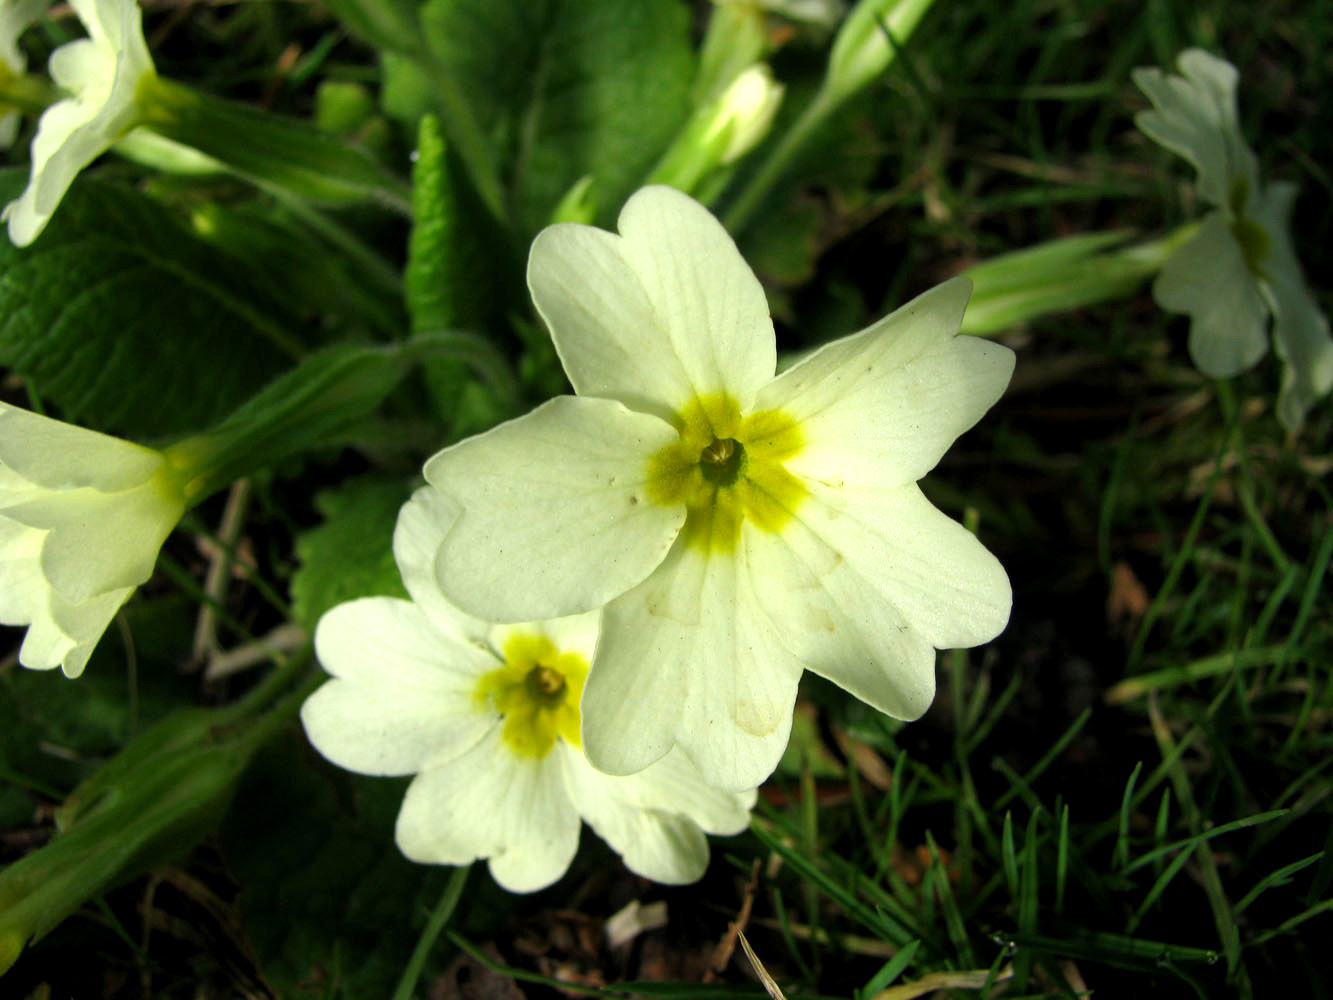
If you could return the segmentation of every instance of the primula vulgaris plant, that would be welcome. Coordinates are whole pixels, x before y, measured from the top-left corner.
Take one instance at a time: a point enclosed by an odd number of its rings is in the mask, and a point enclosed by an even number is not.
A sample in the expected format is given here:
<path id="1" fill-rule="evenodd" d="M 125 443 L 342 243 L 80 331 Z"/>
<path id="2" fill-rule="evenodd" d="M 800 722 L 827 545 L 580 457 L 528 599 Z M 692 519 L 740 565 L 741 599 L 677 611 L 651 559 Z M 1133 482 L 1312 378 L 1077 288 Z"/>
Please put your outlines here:
<path id="1" fill-rule="evenodd" d="M 567 870 L 576 852 L 582 818 L 622 856 L 630 870 L 663 883 L 691 882 L 701 876 L 709 858 L 705 833 L 735 833 L 745 828 L 755 792 L 725 792 L 709 786 L 693 763 L 678 749 L 635 775 L 614 778 L 591 767 L 580 747 L 580 696 L 598 638 L 597 611 L 558 620 L 494 625 L 462 613 L 442 596 L 434 573 L 434 558 L 453 516 L 446 499 L 424 487 L 401 509 L 394 537 L 394 555 L 411 599 L 366 598 L 336 606 L 321 618 L 316 634 L 317 656 L 334 677 L 306 701 L 300 716 L 311 741 L 332 762 L 367 775 L 414 775 L 398 818 L 395 838 L 404 855 L 419 862 L 459 865 L 485 858 L 496 881 L 514 892 L 532 891 L 550 885 Z"/>
<path id="2" fill-rule="evenodd" d="M 72 0 L 71 4 L 88 31 L 90 37 L 68 43 L 52 53 L 48 68 L 54 81 L 67 95 L 43 112 L 32 146 L 32 174 L 26 191 L 3 210 L 11 240 L 22 247 L 37 238 L 78 173 L 142 120 L 139 96 L 143 84 L 156 76 L 143 34 L 139 4 L 122 0 Z"/>
<path id="3" fill-rule="evenodd" d="M 1309 407 L 1333 388 L 1333 342 L 1327 320 L 1307 286 L 1290 240 L 1289 224 L 1298 191 L 1294 183 L 1261 183 L 1255 156 L 1240 131 L 1236 101 L 1237 71 L 1233 65 L 1200 49 L 1188 49 L 1179 56 L 1180 76 L 1170 76 L 1155 68 L 1138 68 L 1132 76 L 1155 107 L 1136 116 L 1137 126 L 1158 143 L 1183 157 L 1198 170 L 1198 193 L 1213 209 L 1200 223 L 1194 236 L 1168 259 L 1153 286 L 1154 297 L 1165 309 L 1190 315 L 1189 351 L 1200 371 L 1215 377 L 1231 377 L 1251 367 L 1268 351 L 1270 316 L 1274 348 L 1284 367 L 1276 413 L 1287 428 L 1299 427 Z"/>
<path id="4" fill-rule="evenodd" d="M 680 746 L 710 781 L 729 788 L 753 788 L 773 771 L 788 739 L 798 679 L 809 668 L 894 718 L 921 716 L 934 697 L 935 648 L 976 645 L 994 637 L 1007 623 L 1012 595 L 1004 569 L 970 532 L 932 507 L 915 484 L 1002 393 L 1012 373 L 1014 354 L 1004 346 L 957 334 L 970 287 L 965 279 L 946 283 L 855 335 L 829 344 L 776 377 L 775 341 L 764 292 L 723 227 L 698 203 L 670 188 L 652 187 L 633 195 L 619 216 L 619 235 L 571 222 L 548 228 L 534 241 L 527 270 L 530 289 L 577 395 L 555 398 L 528 414 L 442 452 L 426 463 L 426 479 L 463 508 L 434 564 L 447 598 L 484 620 L 508 622 L 558 617 L 604 607 L 602 629 L 583 696 L 583 742 L 590 761 L 612 774 L 631 774 Z"/>
<path id="5" fill-rule="evenodd" d="M 9 83 L 23 77 L 27 70 L 27 60 L 18 43 L 19 37 L 46 11 L 50 0 L 5 0 L 0 6 L 0 77 Z M 15 140 L 21 120 L 21 111 L 16 108 L 6 108 L 0 104 L 0 148 L 8 148 Z"/>
<path id="6" fill-rule="evenodd" d="M 18 660 L 33 670 L 60 667 L 68 677 L 78 677 L 110 621 L 138 585 L 150 578 L 161 545 L 187 508 L 185 488 L 190 474 L 160 452 L 0 403 L 0 624 L 29 626 Z"/>

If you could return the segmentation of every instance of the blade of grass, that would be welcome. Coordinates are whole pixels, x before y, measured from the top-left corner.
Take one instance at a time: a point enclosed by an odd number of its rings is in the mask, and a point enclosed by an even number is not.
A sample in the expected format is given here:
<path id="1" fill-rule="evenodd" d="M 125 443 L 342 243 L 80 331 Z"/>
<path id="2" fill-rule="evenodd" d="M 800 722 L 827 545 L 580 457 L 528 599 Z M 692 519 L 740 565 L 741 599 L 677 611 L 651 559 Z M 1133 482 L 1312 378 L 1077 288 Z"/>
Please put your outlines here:
<path id="1" fill-rule="evenodd" d="M 415 993 L 416 985 L 426 961 L 440 934 L 454 913 L 470 871 L 470 865 L 463 865 L 454 870 L 446 883 L 443 893 L 431 914 L 403 971 L 393 995 L 393 1000 L 411 1000 Z"/>
<path id="2" fill-rule="evenodd" d="M 1029 788 L 1031 784 L 1068 746 L 1087 722 L 1091 715 L 1091 708 L 1085 708 L 1061 736 L 1025 774 L 1022 780 L 1022 787 Z M 996 801 L 995 809 L 1002 808 L 1021 792 L 1018 785 L 1014 785 Z"/>
<path id="3" fill-rule="evenodd" d="M 858 997 L 873 997 L 891 984 L 910 966 L 921 943 L 919 938 L 906 946 L 887 962 L 879 970 L 858 993 Z"/>

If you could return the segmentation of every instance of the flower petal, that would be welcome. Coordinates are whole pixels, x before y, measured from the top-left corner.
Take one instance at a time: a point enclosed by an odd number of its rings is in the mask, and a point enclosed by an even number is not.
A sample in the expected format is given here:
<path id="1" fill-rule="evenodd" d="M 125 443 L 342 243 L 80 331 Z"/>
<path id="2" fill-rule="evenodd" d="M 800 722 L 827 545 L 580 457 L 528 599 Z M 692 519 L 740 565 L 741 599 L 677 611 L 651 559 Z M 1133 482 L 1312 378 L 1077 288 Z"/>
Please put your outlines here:
<path id="1" fill-rule="evenodd" d="M 860 333 L 826 345 L 778 377 L 758 394 L 758 409 L 779 409 L 797 422 L 805 442 L 800 452 L 784 464 L 788 471 L 833 485 L 893 487 L 921 479 L 960 434 L 972 427 L 1005 390 L 1013 370 L 1014 352 L 1001 345 L 957 333 L 972 288 L 968 279 L 955 279 L 930 290 Z"/>
<path id="2" fill-rule="evenodd" d="M 49 588 L 40 570 L 40 553 L 44 535 L 43 531 L 0 517 L 0 624 L 13 626 L 30 624 L 45 605 L 41 596 Z"/>
<path id="3" fill-rule="evenodd" d="M 616 783 L 618 799 L 637 808 L 681 813 L 706 832 L 726 835 L 738 833 L 748 827 L 750 811 L 757 797 L 757 790 L 730 791 L 718 788 L 708 783 L 696 764 L 677 746 L 645 769 L 624 777 L 603 776 Z"/>
<path id="4" fill-rule="evenodd" d="M 410 784 L 396 824 L 396 842 L 406 857 L 419 862 L 459 865 L 481 858 L 489 859 L 491 874 L 500 885 L 513 892 L 529 892 L 548 886 L 564 874 L 576 853 L 581 823 L 564 784 L 561 756 L 553 752 L 539 759 L 517 757 L 503 743 L 499 724 L 463 755 L 422 772 Z"/>
<path id="5" fill-rule="evenodd" d="M 373 596 L 339 604 L 321 616 L 315 632 L 315 651 L 322 665 L 332 675 L 362 687 L 394 686 L 420 697 L 452 697 L 469 702 L 478 677 L 500 664 L 485 648 L 442 632 L 422 610 L 407 600 Z"/>
<path id="6" fill-rule="evenodd" d="M 5 508 L 4 516 L 33 527 L 48 529 L 41 553 L 42 570 L 49 582 L 66 600 L 78 604 L 106 591 L 139 585 L 151 576 L 160 547 L 185 510 L 183 501 L 166 494 L 154 481 L 138 488 L 109 494 L 86 488 L 64 491 Z"/>
<path id="7" fill-rule="evenodd" d="M 773 377 L 776 366 L 776 344 L 765 292 L 726 231 L 707 209 L 686 195 L 669 187 L 650 185 L 627 200 L 617 223 L 624 240 L 623 250 L 642 283 L 676 355 L 684 367 L 697 396 L 725 391 L 747 412 L 758 390 Z"/>
<path id="8" fill-rule="evenodd" d="M 431 763 L 445 761 L 465 751 L 495 724 L 495 718 L 471 707 L 465 697 L 422 693 L 407 687 L 358 684 L 334 678 L 323 685 L 303 702 L 300 717 L 310 742 L 325 758 L 345 769 L 366 775 L 395 776 L 415 774 Z"/>
<path id="9" fill-rule="evenodd" d="M 76 603 L 66 601 L 55 591 L 47 588 L 42 596 L 47 604 L 34 617 L 19 653 L 20 663 L 31 669 L 51 669 L 59 665 L 66 676 L 72 678 L 80 676 L 104 632 L 119 609 L 130 598 L 134 588 L 128 587 L 99 594 L 87 601 Z"/>
<path id="10" fill-rule="evenodd" d="M 535 305 L 546 324 L 571 384 L 580 397 L 606 397 L 668 421 L 694 394 L 691 380 L 639 278 L 623 254 L 623 238 L 593 227 L 574 223 L 562 223 L 547 228 L 537 235 L 530 251 L 527 282 Z"/>
<path id="11" fill-rule="evenodd" d="M 18 44 L 18 40 L 28 27 L 45 14 L 52 0 L 8 0 L 0 5 L 0 61 L 12 74 L 19 76 L 26 72 L 27 66 L 26 55 Z"/>
<path id="12" fill-rule="evenodd" d="M 651 186 L 638 191 L 624 206 L 619 219 L 620 236 L 573 223 L 549 227 L 537 236 L 529 258 L 528 284 L 538 311 L 546 321 L 572 385 L 580 396 L 603 396 L 667 419 L 697 396 L 726 391 L 746 409 L 759 387 L 772 378 L 776 362 L 774 335 L 763 290 L 722 225 L 699 203 L 671 187 Z"/>
<path id="13" fill-rule="evenodd" d="M 1197 233 L 1168 260 L 1152 286 L 1153 297 L 1163 309 L 1192 316 L 1188 349 L 1195 365 L 1202 373 L 1215 377 L 1231 377 L 1253 366 L 1267 352 L 1267 305 L 1223 214 L 1217 211 L 1204 219 Z"/>
<path id="14" fill-rule="evenodd" d="M 21 408 L 0 403 L 0 464 L 32 483 L 52 490 L 90 487 L 106 492 L 118 492 L 146 482 L 163 464 L 162 453 L 126 441 L 40 415 Z"/>
<path id="15" fill-rule="evenodd" d="M 574 748 L 562 744 L 561 749 L 565 762 L 565 776 L 575 805 L 582 817 L 604 841 L 623 858 L 627 867 L 639 875 L 667 884 L 685 884 L 699 879 L 707 866 L 709 855 L 707 840 L 699 826 L 678 812 L 643 807 L 625 799 L 625 785 L 636 782 L 640 775 L 615 777 L 599 772 Z"/>
<path id="16" fill-rule="evenodd" d="M 456 756 L 474 744 L 495 722 L 496 716 L 475 706 L 472 695 L 478 677 L 497 662 L 483 650 L 441 633 L 421 609 L 406 601 L 390 598 L 366 598 L 338 605 L 323 615 L 316 629 L 315 646 L 320 661 L 334 677 L 306 700 L 300 714 L 310 742 L 327 758 L 345 769 L 372 775 L 403 775 L 415 773 L 434 761 Z"/>
<path id="17" fill-rule="evenodd" d="M 69 43 L 53 52 L 49 65 L 53 77 L 62 88 L 72 91 L 74 96 L 51 105 L 41 117 L 31 150 L 32 169 L 29 183 L 18 199 L 6 206 L 2 217 L 8 221 L 9 236 L 14 245 L 27 246 L 39 235 L 77 174 L 138 122 L 140 113 L 136 98 L 139 83 L 154 71 L 143 34 L 139 4 L 122 0 L 75 0 L 74 7 L 92 37 Z"/>
<path id="18" fill-rule="evenodd" d="M 1276 182 L 1266 190 L 1256 206 L 1255 217 L 1270 237 L 1269 257 L 1264 261 L 1274 316 L 1273 333 L 1274 347 L 1284 366 L 1277 408 L 1278 417 L 1286 428 L 1293 430 L 1300 426 L 1309 407 L 1333 388 L 1333 342 L 1328 321 L 1309 290 L 1289 236 L 1291 215 L 1297 193 L 1296 185 Z"/>
<path id="19" fill-rule="evenodd" d="M 1204 198 L 1217 207 L 1229 206 L 1236 183 L 1242 179 L 1249 193 L 1257 190 L 1257 163 L 1241 132 L 1238 119 L 1235 92 L 1239 73 L 1230 63 L 1194 47 L 1181 53 L 1177 64 L 1183 76 L 1167 76 L 1156 68 L 1138 68 L 1131 73 L 1134 81 L 1154 105 L 1154 110 L 1141 112 L 1135 118 L 1136 125 L 1153 140 L 1187 160 L 1199 171 L 1198 187 Z"/>
<path id="20" fill-rule="evenodd" d="M 441 631 L 468 641 L 485 641 L 490 628 L 489 624 L 467 614 L 445 599 L 435 573 L 435 558 L 449 531 L 461 512 L 457 504 L 429 485 L 418 489 L 400 510 L 395 527 L 393 542 L 394 556 L 405 586 L 412 599 Z"/>
<path id="21" fill-rule="evenodd" d="M 813 483 L 812 496 L 778 538 L 761 532 L 746 533 L 747 557 L 765 608 L 783 640 L 809 669 L 829 679 L 862 700 L 895 718 L 911 719 L 922 715 L 934 696 L 935 648 L 977 645 L 996 636 L 1008 621 L 1012 599 L 1009 582 L 1001 565 L 967 530 L 935 509 L 912 483 L 894 490 L 863 489 L 837 492 Z"/>
<path id="22" fill-rule="evenodd" d="M 707 782 L 725 789 L 754 789 L 773 771 L 786 744 L 801 667 L 780 641 L 756 599 L 749 574 L 743 572 L 733 553 L 710 557 L 679 544 L 648 580 L 604 608 L 602 634 L 583 696 L 583 744 L 591 763 L 607 773 L 624 775 L 644 769 L 677 743 L 692 759 Z"/>
<path id="23" fill-rule="evenodd" d="M 630 411 L 617 401 L 559 396 L 526 415 L 443 451 L 426 462 L 426 479 L 464 509 L 437 556 L 436 573 L 446 597 L 469 613 L 493 622 L 529 621 L 561 617 L 595 608 L 642 581 L 664 558 L 685 519 L 683 506 L 661 506 L 650 501 L 645 483 L 650 456 L 677 439 L 676 431 L 656 417 Z"/>

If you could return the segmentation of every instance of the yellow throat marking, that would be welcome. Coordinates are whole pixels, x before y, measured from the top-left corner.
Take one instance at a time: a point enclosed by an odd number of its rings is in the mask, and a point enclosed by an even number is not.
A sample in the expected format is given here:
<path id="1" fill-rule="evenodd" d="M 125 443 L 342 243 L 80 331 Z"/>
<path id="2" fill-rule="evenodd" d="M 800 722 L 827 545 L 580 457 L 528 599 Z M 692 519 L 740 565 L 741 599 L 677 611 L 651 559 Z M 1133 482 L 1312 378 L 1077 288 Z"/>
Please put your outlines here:
<path id="1" fill-rule="evenodd" d="M 647 481 L 649 499 L 663 506 L 685 505 L 688 514 L 681 535 L 687 545 L 705 553 L 734 551 L 739 540 L 742 523 L 747 520 L 764 531 L 780 532 L 809 493 L 800 480 L 786 469 L 784 463 L 800 452 L 805 442 L 799 423 L 781 410 L 759 410 L 742 418 L 736 401 L 724 393 L 697 396 L 678 413 L 676 423 L 680 439 L 650 457 Z"/>
<path id="2" fill-rule="evenodd" d="M 481 708 L 500 712 L 504 717 L 502 740 L 519 756 L 542 758 L 552 750 L 558 736 L 576 748 L 580 746 L 580 698 L 588 670 L 588 663 L 577 653 L 561 653 L 549 638 L 531 633 L 513 633 L 503 648 L 505 665 L 488 672 L 480 678 L 474 696 Z"/>

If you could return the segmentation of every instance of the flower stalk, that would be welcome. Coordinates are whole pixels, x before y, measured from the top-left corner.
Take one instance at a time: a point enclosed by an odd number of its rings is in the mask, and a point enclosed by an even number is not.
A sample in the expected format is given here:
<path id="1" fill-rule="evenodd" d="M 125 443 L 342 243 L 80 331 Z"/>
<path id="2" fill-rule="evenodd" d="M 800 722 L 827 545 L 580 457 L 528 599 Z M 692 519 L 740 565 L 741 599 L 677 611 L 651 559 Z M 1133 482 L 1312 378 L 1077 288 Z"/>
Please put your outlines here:
<path id="1" fill-rule="evenodd" d="M 725 227 L 734 234 L 744 230 L 753 214 L 822 126 L 846 101 L 886 70 L 896 56 L 898 47 L 906 42 L 935 0 L 862 0 L 842 24 L 835 39 L 825 77 L 818 91 L 787 130 L 723 216 Z"/>

